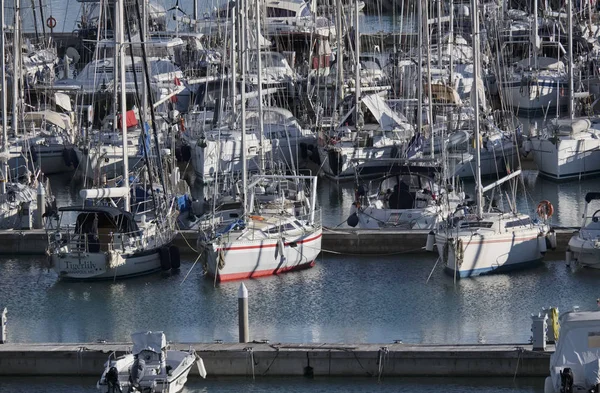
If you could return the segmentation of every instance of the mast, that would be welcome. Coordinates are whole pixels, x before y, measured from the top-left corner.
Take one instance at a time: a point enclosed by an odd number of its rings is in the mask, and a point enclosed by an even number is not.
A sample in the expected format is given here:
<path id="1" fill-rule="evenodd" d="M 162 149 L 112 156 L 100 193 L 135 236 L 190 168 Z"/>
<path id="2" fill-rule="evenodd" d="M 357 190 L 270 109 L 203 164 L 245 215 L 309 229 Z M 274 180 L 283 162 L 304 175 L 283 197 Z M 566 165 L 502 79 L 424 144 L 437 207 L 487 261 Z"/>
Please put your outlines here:
<path id="1" fill-rule="evenodd" d="M 126 85 L 125 72 L 126 74 L 125 59 L 124 18 L 124 0 L 117 0 L 117 15 L 116 22 L 118 52 L 119 70 L 120 96 L 121 126 L 122 135 L 123 163 L 123 187 L 128 190 L 129 188 L 129 174 L 128 161 L 129 157 L 128 152 L 127 123 L 126 90 Z M 124 198 L 125 210 L 129 212 L 130 208 L 129 191 Z M 135 73 L 135 68 L 132 63 L 133 70 Z"/>
<path id="2" fill-rule="evenodd" d="M 574 83 L 573 60 L 573 36 L 572 17 L 573 19 L 572 10 L 572 4 L 571 0 L 567 0 L 567 9 L 568 41 L 568 55 L 569 89 L 569 113 L 570 119 L 574 119 Z M 559 102 L 557 102 L 557 106 L 559 106 Z"/>
<path id="3" fill-rule="evenodd" d="M 258 73 L 257 71 L 258 94 L 258 113 L 259 117 L 258 121 L 260 142 L 259 157 L 259 166 L 261 174 L 264 174 L 265 170 L 264 138 L 263 102 L 262 89 L 262 68 L 261 51 L 260 40 L 261 34 L 260 11 L 260 4 L 259 0 L 256 0 L 255 4 L 256 10 L 255 14 L 256 16 L 255 27 L 256 37 L 257 63 Z"/>
<path id="4" fill-rule="evenodd" d="M 474 64 L 473 71 L 473 77 L 475 82 L 474 97 L 472 100 L 474 108 L 474 127 L 476 170 L 476 180 L 477 216 L 482 219 L 483 215 L 483 192 L 481 176 L 480 156 L 481 146 L 480 138 L 479 107 L 479 97 L 477 89 L 477 81 L 479 77 L 479 64 L 480 60 L 479 37 L 479 30 L 478 13 L 477 0 L 471 0 L 471 7 L 472 13 L 471 17 L 473 28 L 472 42 L 473 50 L 473 60 Z"/>
<path id="5" fill-rule="evenodd" d="M 8 145 L 7 141 L 8 137 L 7 106 L 7 92 L 5 54 L 5 47 L 6 43 L 5 34 L 5 0 L 0 0 L 0 25 L 2 29 L 0 39 L 0 51 L 1 57 L 0 61 L 1 73 L 1 83 L 2 95 L 1 99 L 2 121 L 2 153 L 6 156 L 2 158 L 2 174 L 3 178 L 0 181 L 1 194 L 6 194 L 6 184 L 8 180 L 8 166 L 7 159 Z"/>
<path id="6" fill-rule="evenodd" d="M 533 51 L 534 67 L 537 71 L 538 65 L 538 44 L 539 40 L 538 33 L 539 26 L 538 25 L 538 0 L 534 0 L 533 3 L 534 8 L 533 12 L 534 24 L 533 22 L 532 36 L 534 40 L 533 45 Z M 566 2 L 570 4 L 570 0 Z"/>
<path id="7" fill-rule="evenodd" d="M 144 1 L 145 2 L 141 2 L 142 12 L 142 20 L 140 28 L 140 44 L 147 42 L 148 20 L 148 3 Z M 148 91 L 145 83 L 141 83 L 141 111 L 144 119 L 148 119 Z M 133 45 L 131 49 L 132 55 L 132 64 L 134 75 L 135 73 L 135 65 L 133 62 L 134 58 L 133 53 Z M 142 67 L 142 77 L 145 78 L 144 74 L 146 71 L 144 67 Z M 145 124 L 142 124 L 142 127 L 145 127 Z"/>
<path id="8" fill-rule="evenodd" d="M 336 65 L 337 73 L 337 85 L 338 103 L 339 107 L 344 98 L 343 55 L 343 44 L 344 42 L 342 38 L 343 37 L 342 26 L 342 7 L 341 0 L 336 0 L 336 25 L 337 47 L 337 61 Z"/>
<path id="9" fill-rule="evenodd" d="M 15 8 L 14 17 L 13 46 L 13 69 L 12 92 L 12 129 L 16 136 L 18 129 L 18 108 L 20 80 L 20 67 L 19 63 L 21 51 L 20 44 L 20 0 L 15 0 L 14 5 Z"/>
<path id="10" fill-rule="evenodd" d="M 423 0 L 418 0 L 418 11 L 417 9 L 419 23 L 417 23 L 421 25 L 418 32 L 418 63 L 417 67 L 418 71 L 417 82 L 417 126 L 418 132 L 422 132 L 423 125 L 422 118 L 422 98 L 423 100 L 422 91 L 423 78 L 422 63 L 423 37 Z M 433 149 L 433 145 L 431 148 Z"/>
<path id="11" fill-rule="evenodd" d="M 230 86 L 231 94 L 231 111 L 234 120 L 234 124 L 238 121 L 236 120 L 237 110 L 237 39 L 237 35 L 236 26 L 239 22 L 238 14 L 240 7 L 239 0 L 236 0 L 235 5 L 235 12 L 231 12 L 231 24 L 232 28 L 231 33 L 231 50 L 230 54 L 231 60 L 230 66 L 231 78 Z M 229 4 L 228 6 L 228 13 L 229 11 Z M 221 110 L 218 107 L 217 110 Z"/>
<path id="12" fill-rule="evenodd" d="M 454 39 L 454 0 L 450 0 L 449 28 L 449 83 L 451 87 L 454 87 L 453 72 L 453 61 Z"/>
<path id="13" fill-rule="evenodd" d="M 358 1 L 355 1 L 355 7 L 354 9 L 355 17 L 355 68 L 356 66 L 355 73 L 355 126 L 358 132 L 359 124 L 360 109 L 361 99 L 360 65 L 360 43 L 359 20 L 359 8 Z"/>
<path id="14" fill-rule="evenodd" d="M 247 174 L 246 127 L 246 90 L 247 64 L 245 57 L 248 55 L 246 51 L 247 47 L 246 25 L 247 26 L 246 0 L 241 0 L 241 5 L 238 9 L 240 16 L 240 33 L 241 40 L 240 45 L 241 63 L 240 61 L 241 71 L 241 149 L 242 171 L 242 191 L 244 196 L 243 205 L 244 218 L 248 211 L 247 200 L 246 196 L 247 192 Z"/>

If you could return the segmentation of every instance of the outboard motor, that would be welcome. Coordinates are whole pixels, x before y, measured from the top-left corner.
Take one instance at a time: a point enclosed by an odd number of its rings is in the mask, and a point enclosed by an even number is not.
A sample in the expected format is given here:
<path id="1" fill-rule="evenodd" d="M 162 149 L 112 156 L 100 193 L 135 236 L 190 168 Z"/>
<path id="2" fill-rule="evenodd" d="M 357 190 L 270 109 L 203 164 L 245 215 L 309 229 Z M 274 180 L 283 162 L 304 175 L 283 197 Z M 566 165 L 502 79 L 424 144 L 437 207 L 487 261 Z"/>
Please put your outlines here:
<path id="1" fill-rule="evenodd" d="M 145 365 L 145 361 L 137 357 L 136 358 L 130 370 L 130 382 L 133 387 L 142 392 L 142 388 L 140 386 L 140 381 L 144 378 Z"/>
<path id="2" fill-rule="evenodd" d="M 120 386 L 118 378 L 118 370 L 117 368 L 113 366 L 108 371 L 105 377 L 108 387 L 108 393 L 111 393 L 122 392 L 121 386 Z"/>
<path id="3" fill-rule="evenodd" d="M 561 393 L 573 393 L 573 386 L 574 378 L 572 370 L 569 368 L 565 368 L 560 372 L 561 380 Z"/>

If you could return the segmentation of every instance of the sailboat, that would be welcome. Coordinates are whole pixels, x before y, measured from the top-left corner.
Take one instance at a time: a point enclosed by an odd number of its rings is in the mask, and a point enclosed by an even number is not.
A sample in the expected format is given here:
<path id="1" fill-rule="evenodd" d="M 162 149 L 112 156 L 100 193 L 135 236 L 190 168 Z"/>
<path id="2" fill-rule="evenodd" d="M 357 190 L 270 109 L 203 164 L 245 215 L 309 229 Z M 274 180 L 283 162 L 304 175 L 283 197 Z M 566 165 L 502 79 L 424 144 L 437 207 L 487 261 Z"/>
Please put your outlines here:
<path id="1" fill-rule="evenodd" d="M 11 179 L 10 161 L 13 156 L 9 150 L 8 139 L 7 81 L 6 70 L 6 58 L 5 54 L 6 42 L 5 33 L 2 29 L 0 36 L 0 53 L 2 57 L 0 61 L 1 84 L 2 138 L 2 148 L 0 154 L 0 229 L 32 229 L 34 225 L 33 218 L 39 208 L 44 210 L 45 206 L 37 206 L 36 194 L 48 194 L 45 186 L 41 180 L 40 172 L 32 173 L 27 169 L 26 174 L 20 182 Z M 19 109 L 18 96 L 19 83 L 13 83 L 12 122 L 13 133 L 17 134 Z M 17 65 L 21 55 L 19 45 L 13 43 L 13 67 L 15 71 L 13 75 L 13 81 L 21 80 L 19 73 L 20 69 Z M 15 24 L 14 37 L 20 37 L 20 8 L 18 0 L 15 4 Z M 4 8 L 0 6 L 0 26 L 4 27 Z M 44 226 L 40 219 L 37 223 L 38 228 Z M 16 38 L 15 42 L 20 42 Z"/>
<path id="2" fill-rule="evenodd" d="M 179 268 L 179 249 L 171 243 L 174 237 L 174 208 L 165 201 L 166 188 L 160 194 L 153 186 L 152 203 L 142 212 L 133 213 L 130 205 L 131 199 L 127 154 L 127 150 L 123 150 L 123 179 L 121 187 L 86 189 L 80 191 L 80 195 L 84 201 L 83 206 L 59 208 L 60 216 L 56 230 L 49 233 L 49 244 L 47 252 L 51 259 L 53 267 L 61 279 L 114 279 Z M 122 114 L 126 113 L 125 87 L 124 41 L 123 26 L 124 0 L 117 0 L 117 30 L 116 36 L 120 43 L 120 109 Z M 127 140 L 126 116 L 121 116 L 121 128 L 123 140 Z M 74 216 L 75 220 L 74 226 L 69 222 Z M 146 159 L 150 161 L 147 150 Z M 145 82 L 149 86 L 149 78 Z"/>
<path id="3" fill-rule="evenodd" d="M 531 151 L 541 176 L 557 181 L 570 180 L 577 180 L 583 177 L 600 175 L 600 117 L 575 117 L 574 108 L 574 101 L 575 95 L 585 95 L 585 93 L 574 93 L 573 46 L 573 35 L 572 18 L 568 17 L 569 53 L 569 117 L 565 119 L 552 119 L 538 135 L 532 136 L 524 143 L 525 153 Z M 572 4 L 568 2 L 568 15 L 572 15 Z"/>
<path id="4" fill-rule="evenodd" d="M 476 188 L 477 202 L 476 213 L 471 213 L 468 207 L 461 209 L 445 223 L 439 226 L 434 238 L 438 253 L 448 272 L 455 277 L 468 277 L 511 269 L 531 266 L 541 260 L 546 250 L 546 235 L 549 231 L 548 226 L 533 219 L 528 215 L 517 212 L 515 204 L 511 204 L 511 211 L 506 213 L 497 210 L 484 212 L 484 204 L 483 193 L 521 175 L 520 169 L 483 188 L 481 177 L 481 147 L 479 123 L 479 94 L 475 93 L 474 99 L 475 117 Z M 472 14 L 474 58 L 474 76 L 477 81 L 479 70 L 479 29 L 478 12 L 474 10 Z M 477 1 L 471 0 L 471 8 L 477 11 Z M 429 249 L 433 250 L 433 242 L 429 241 Z"/>
<path id="5" fill-rule="evenodd" d="M 198 244 L 200 255 L 206 272 L 217 281 L 226 281 L 272 275 L 300 269 L 312 267 L 321 249 L 322 230 L 320 216 L 317 215 L 316 202 L 317 177 L 296 175 L 285 176 L 260 174 L 248 184 L 246 162 L 247 158 L 246 139 L 246 86 L 242 83 L 241 94 L 242 175 L 243 211 L 240 219 L 233 222 L 226 222 L 206 228 L 200 233 Z M 305 192 L 295 193 L 295 202 L 307 205 L 309 212 L 304 216 L 285 211 L 274 213 L 262 213 L 259 206 L 255 207 L 257 184 L 268 179 L 280 189 L 285 180 L 300 182 L 308 181 L 310 185 L 310 200 L 306 201 Z M 259 102 L 259 127 L 262 128 L 262 103 Z M 241 61 L 242 75 L 246 74 L 247 61 Z M 247 18 L 245 12 L 241 18 L 242 32 Z M 260 20 L 257 7 L 256 27 L 259 31 Z M 246 39 L 241 39 L 241 48 L 247 47 Z M 262 129 L 258 134 L 264 137 Z M 259 98 L 263 97 L 259 89 Z"/>

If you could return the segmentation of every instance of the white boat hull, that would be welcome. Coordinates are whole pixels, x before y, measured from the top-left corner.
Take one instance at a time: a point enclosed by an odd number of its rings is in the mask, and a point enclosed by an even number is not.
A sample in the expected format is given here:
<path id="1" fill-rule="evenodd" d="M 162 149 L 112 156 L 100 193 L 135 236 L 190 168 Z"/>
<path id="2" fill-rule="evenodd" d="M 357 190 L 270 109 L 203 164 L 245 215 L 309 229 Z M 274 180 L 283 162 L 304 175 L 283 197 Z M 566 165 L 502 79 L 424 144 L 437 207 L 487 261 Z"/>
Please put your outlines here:
<path id="1" fill-rule="evenodd" d="M 320 228 L 312 232 L 308 232 L 303 235 L 293 238 L 287 237 L 285 241 L 280 243 L 277 238 L 252 241 L 235 241 L 218 244 L 214 243 L 202 244 L 202 254 L 208 275 L 213 277 L 217 275 L 217 281 L 228 281 L 274 275 L 290 271 L 304 269 L 314 266 L 315 261 L 321 250 L 322 229 Z M 279 250 L 283 242 L 283 251 Z"/>
<path id="2" fill-rule="evenodd" d="M 498 177 L 507 172 L 507 162 L 509 168 L 518 168 L 516 157 L 517 150 L 515 146 L 511 144 L 505 147 L 502 151 L 494 151 L 482 150 L 480 155 L 481 169 L 481 177 Z M 461 178 L 474 178 L 475 176 L 476 167 L 475 160 L 472 160 L 471 162 L 459 168 L 456 175 Z"/>
<path id="3" fill-rule="evenodd" d="M 449 274 L 461 278 L 528 267 L 538 263 L 543 257 L 538 244 L 538 236 L 540 232 L 538 228 L 534 227 L 530 229 L 487 236 L 474 232 L 471 236 L 457 236 L 456 239 L 447 237 L 445 233 L 437 233 L 436 238 L 436 244 L 439 255 L 442 259 Z"/>
<path id="4" fill-rule="evenodd" d="M 568 248 L 572 253 L 572 258 L 577 262 L 579 266 L 600 269 L 600 237 L 593 239 L 583 239 L 577 235 L 571 238 L 568 244 Z"/>
<path id="5" fill-rule="evenodd" d="M 564 92 L 568 92 L 568 84 L 565 80 L 559 82 L 555 79 L 541 79 L 538 83 L 529 86 L 523 85 L 520 81 L 512 82 L 508 82 L 501 85 L 501 90 L 506 104 L 521 113 L 539 113 L 547 111 L 552 112 L 556 112 L 557 108 L 566 108 L 568 105 L 568 95 Z"/>
<path id="6" fill-rule="evenodd" d="M 182 391 L 192 368 L 196 363 L 196 355 L 174 350 L 166 350 L 166 365 L 171 371 L 160 370 L 161 366 L 155 365 L 145 366 L 144 375 L 139 382 L 139 386 L 143 392 L 150 393 L 177 393 Z M 133 367 L 135 358 L 133 354 L 127 354 L 115 360 L 110 361 L 105 364 L 105 370 L 100 380 L 97 385 L 98 390 L 104 392 L 111 391 L 106 378 L 109 371 L 113 366 L 118 372 L 118 383 L 122 392 L 134 391 L 137 392 L 140 390 L 129 390 L 131 386 L 130 377 L 130 369 Z"/>
<path id="7" fill-rule="evenodd" d="M 63 254 L 59 252 L 52 254 L 52 264 L 54 269 L 61 279 L 85 280 L 96 280 L 122 278 L 136 276 L 156 272 L 161 270 L 161 263 L 159 249 L 157 248 L 130 255 L 122 255 L 123 261 L 120 261 L 118 266 L 112 267 L 110 261 L 111 255 L 107 252 L 78 252 L 74 251 Z"/>
<path id="8" fill-rule="evenodd" d="M 540 175 L 555 180 L 562 180 L 577 179 L 586 176 L 591 176 L 600 174 L 600 140 L 591 138 L 581 139 L 570 138 L 568 139 L 559 139 L 554 143 L 545 138 L 535 137 L 531 139 L 531 151 L 535 162 L 539 171 Z"/>

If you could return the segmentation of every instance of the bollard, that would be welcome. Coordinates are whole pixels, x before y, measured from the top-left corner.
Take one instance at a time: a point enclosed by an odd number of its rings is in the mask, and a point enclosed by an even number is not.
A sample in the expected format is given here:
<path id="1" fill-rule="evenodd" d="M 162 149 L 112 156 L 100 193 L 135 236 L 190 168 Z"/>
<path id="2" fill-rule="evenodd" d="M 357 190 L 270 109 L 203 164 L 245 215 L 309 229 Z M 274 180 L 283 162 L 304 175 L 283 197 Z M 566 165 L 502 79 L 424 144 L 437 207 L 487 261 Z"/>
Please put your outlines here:
<path id="1" fill-rule="evenodd" d="M 0 344 L 3 344 L 7 342 L 7 308 L 5 307 L 2 312 L 0 319 Z"/>
<path id="2" fill-rule="evenodd" d="M 248 314 L 248 292 L 246 287 L 243 282 L 239 287 L 238 294 L 238 310 L 239 332 L 239 343 L 246 343 L 249 341 Z"/>
<path id="3" fill-rule="evenodd" d="M 43 222 L 45 212 L 46 200 L 46 194 L 45 189 L 41 181 L 38 183 L 37 198 L 37 213 L 35 223 L 35 229 L 44 229 L 44 220 Z"/>

